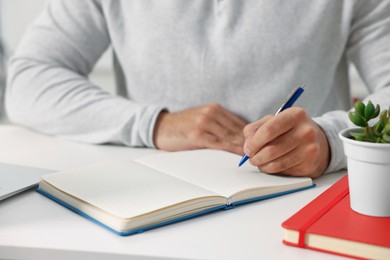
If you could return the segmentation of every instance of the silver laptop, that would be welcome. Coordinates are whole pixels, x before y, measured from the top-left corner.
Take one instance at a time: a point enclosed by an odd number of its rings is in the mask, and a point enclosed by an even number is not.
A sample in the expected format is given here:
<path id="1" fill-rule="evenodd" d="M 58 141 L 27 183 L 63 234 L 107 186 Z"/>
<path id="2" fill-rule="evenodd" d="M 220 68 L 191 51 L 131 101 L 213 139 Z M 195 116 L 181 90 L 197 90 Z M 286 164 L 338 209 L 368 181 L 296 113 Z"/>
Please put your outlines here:
<path id="1" fill-rule="evenodd" d="M 11 164 L 3 163 L 0 162 L 0 201 L 33 187 L 37 185 L 43 175 L 54 172 L 54 170 L 45 169 Z"/>

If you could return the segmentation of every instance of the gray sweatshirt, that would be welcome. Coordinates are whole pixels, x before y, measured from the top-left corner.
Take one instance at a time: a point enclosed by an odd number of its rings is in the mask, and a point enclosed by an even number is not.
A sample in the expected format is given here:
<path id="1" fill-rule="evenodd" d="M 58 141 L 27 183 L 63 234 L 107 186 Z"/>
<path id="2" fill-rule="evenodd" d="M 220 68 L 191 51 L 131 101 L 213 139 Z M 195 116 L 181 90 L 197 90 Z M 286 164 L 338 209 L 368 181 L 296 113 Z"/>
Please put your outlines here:
<path id="1" fill-rule="evenodd" d="M 164 107 L 173 112 L 187 108 L 216 102 L 250 122 L 269 114 L 274 114 L 291 90 L 302 83 L 306 85 L 305 92 L 296 105 L 303 107 L 322 128 L 329 139 L 332 156 L 328 171 L 336 170 L 346 166 L 342 145 L 337 136 L 340 130 L 349 126 L 346 112 L 351 106 L 348 72 L 348 61 L 353 62 L 372 94 L 367 98 L 388 108 L 390 102 L 390 1 L 316 0 L 279 1 L 275 0 L 149 0 L 55 0 L 49 1 L 42 13 L 27 31 L 10 63 L 8 83 L 6 94 L 6 109 L 11 120 L 47 134 L 58 135 L 74 140 L 92 143 L 119 143 L 124 145 L 153 147 L 153 128 L 159 113 Z M 112 95 L 88 81 L 88 75 L 101 55 L 110 45 L 113 51 L 117 88 L 117 95 Z"/>

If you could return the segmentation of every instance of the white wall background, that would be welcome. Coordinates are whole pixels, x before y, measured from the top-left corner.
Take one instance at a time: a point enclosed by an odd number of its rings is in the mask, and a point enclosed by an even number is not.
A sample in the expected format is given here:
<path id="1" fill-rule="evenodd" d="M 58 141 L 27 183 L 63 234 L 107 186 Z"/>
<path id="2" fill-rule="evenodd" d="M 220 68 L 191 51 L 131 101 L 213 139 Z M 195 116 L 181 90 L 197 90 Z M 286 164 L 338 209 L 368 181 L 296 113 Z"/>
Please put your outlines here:
<path id="1" fill-rule="evenodd" d="M 19 42 L 28 26 L 39 14 L 45 4 L 46 0 L 0 0 L 0 23 L 1 27 L 0 31 L 10 54 L 17 48 Z M 112 93 L 114 92 L 114 80 L 111 67 L 112 63 L 112 56 L 110 50 L 108 50 L 97 63 L 93 72 L 90 76 L 91 81 Z M 84 1 L 86 0 L 79 0 Z"/>
<path id="2" fill-rule="evenodd" d="M 30 24 L 33 20 L 39 13 L 43 6 L 46 0 L 0 0 L 1 8 L 1 19 L 3 35 L 5 39 L 7 44 L 11 49 L 15 49 L 20 39 L 28 24 Z"/>
<path id="3" fill-rule="evenodd" d="M 0 24 L 2 28 L 1 30 L 3 34 L 3 38 L 11 54 L 14 49 L 15 50 L 24 32 L 30 23 L 33 21 L 45 4 L 46 0 L 0 0 Z M 111 52 L 107 51 L 99 61 L 89 79 L 106 90 L 112 93 L 114 92 L 114 84 L 113 75 L 111 67 Z M 363 84 L 357 74 L 355 69 L 352 67 L 351 74 L 352 95 L 355 96 L 361 97 L 365 96 L 367 92 Z"/>

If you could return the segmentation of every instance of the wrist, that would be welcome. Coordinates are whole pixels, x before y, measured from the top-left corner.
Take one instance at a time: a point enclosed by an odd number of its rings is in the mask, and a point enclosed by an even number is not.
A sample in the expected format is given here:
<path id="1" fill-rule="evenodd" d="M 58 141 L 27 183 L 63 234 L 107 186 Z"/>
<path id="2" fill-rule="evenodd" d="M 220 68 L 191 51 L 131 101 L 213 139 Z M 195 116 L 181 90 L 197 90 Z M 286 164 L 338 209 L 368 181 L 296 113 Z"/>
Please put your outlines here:
<path id="1" fill-rule="evenodd" d="M 321 142 L 322 146 L 321 151 L 322 149 L 325 158 L 322 161 L 320 167 L 320 176 L 325 173 L 325 172 L 328 168 L 330 164 L 331 158 L 331 150 L 329 142 L 327 137 L 325 133 L 319 125 L 320 131 L 320 133 L 322 141 Z"/>
<path id="2" fill-rule="evenodd" d="M 169 113 L 167 110 L 162 110 L 157 117 L 153 132 L 153 140 L 154 146 L 158 149 L 160 149 L 160 138 L 162 134 L 165 123 L 166 120 Z"/>

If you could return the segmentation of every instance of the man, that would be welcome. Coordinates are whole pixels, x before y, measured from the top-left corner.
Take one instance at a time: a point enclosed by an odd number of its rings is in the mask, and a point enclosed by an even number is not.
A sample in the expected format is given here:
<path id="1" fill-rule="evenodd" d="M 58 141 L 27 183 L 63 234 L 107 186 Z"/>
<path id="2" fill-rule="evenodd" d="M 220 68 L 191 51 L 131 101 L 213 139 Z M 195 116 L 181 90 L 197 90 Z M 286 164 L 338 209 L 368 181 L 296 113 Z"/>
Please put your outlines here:
<path id="1" fill-rule="evenodd" d="M 251 162 L 265 172 L 314 177 L 346 166 L 341 143 L 337 136 L 338 131 L 349 126 L 345 112 L 351 107 L 348 77 L 348 60 L 353 62 L 373 94 L 366 98 L 387 107 L 390 99 L 390 1 L 329 1 L 325 0 L 277 1 L 209 1 L 156 1 L 53 0 L 49 2 L 42 14 L 28 30 L 11 62 L 6 103 L 10 119 L 45 133 L 64 136 L 69 139 L 93 143 L 120 143 L 125 145 L 155 147 L 168 151 L 202 148 L 220 149 L 243 154 L 243 147 Z M 110 44 L 113 50 L 118 96 L 112 96 L 88 81 L 87 77 L 97 60 Z M 271 116 L 292 89 L 303 83 L 307 86 L 296 107 L 285 110 L 277 116 Z M 242 131 L 247 122 L 255 122 L 245 127 L 244 136 Z"/>

